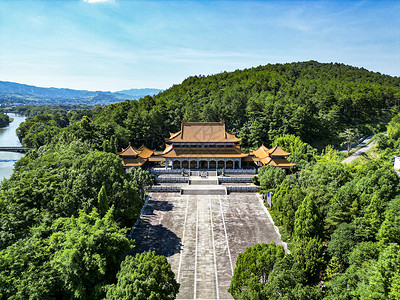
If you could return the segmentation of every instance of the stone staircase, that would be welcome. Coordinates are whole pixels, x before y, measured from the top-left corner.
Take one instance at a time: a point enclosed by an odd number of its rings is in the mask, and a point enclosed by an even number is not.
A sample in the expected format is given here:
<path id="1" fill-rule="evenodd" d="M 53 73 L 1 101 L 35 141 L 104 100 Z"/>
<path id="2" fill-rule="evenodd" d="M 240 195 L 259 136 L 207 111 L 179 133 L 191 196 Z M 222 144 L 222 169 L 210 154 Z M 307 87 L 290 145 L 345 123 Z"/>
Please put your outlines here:
<path id="1" fill-rule="evenodd" d="M 181 195 L 226 195 L 227 193 L 226 187 L 219 185 L 217 175 L 216 177 L 216 173 L 214 176 L 200 177 L 202 176 L 189 176 L 188 186 L 181 186 Z"/>
<path id="2" fill-rule="evenodd" d="M 191 185 L 219 185 L 218 179 L 215 175 L 215 177 L 211 177 L 203 178 L 196 176 L 190 176 L 189 179 L 188 184 Z"/>
<path id="3" fill-rule="evenodd" d="M 238 192 L 253 193 L 257 191 L 257 187 L 251 184 L 252 176 L 246 175 L 240 177 L 238 176 L 217 176 L 217 171 L 191 171 L 185 174 L 190 176 L 181 176 L 170 174 L 172 175 L 163 176 L 157 180 L 157 185 L 152 187 L 149 191 L 158 192 L 180 192 L 181 195 L 226 195 L 231 192 Z"/>
<path id="4" fill-rule="evenodd" d="M 189 186 L 185 186 L 181 187 L 181 195 L 227 195 L 227 190 L 225 186 L 204 185 L 187 185 Z"/>

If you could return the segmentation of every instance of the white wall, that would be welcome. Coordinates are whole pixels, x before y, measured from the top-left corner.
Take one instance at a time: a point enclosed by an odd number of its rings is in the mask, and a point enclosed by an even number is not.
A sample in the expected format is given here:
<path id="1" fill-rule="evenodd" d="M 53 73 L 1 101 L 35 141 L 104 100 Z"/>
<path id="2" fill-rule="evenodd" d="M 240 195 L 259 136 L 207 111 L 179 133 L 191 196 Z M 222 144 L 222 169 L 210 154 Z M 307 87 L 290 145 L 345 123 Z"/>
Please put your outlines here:
<path id="1" fill-rule="evenodd" d="M 394 169 L 396 170 L 400 170 L 400 157 L 396 157 L 395 155 L 394 162 Z"/>

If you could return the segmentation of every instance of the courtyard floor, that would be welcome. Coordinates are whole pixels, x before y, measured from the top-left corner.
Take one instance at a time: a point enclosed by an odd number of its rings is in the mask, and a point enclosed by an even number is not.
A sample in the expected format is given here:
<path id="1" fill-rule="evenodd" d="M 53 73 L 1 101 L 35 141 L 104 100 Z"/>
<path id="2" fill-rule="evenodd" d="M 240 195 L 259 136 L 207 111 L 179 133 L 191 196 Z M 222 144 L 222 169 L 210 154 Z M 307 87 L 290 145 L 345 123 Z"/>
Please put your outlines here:
<path id="1" fill-rule="evenodd" d="M 262 206 L 255 194 L 205 195 L 180 195 L 176 193 L 152 193 L 140 219 L 136 225 L 133 235 L 135 246 L 132 253 L 155 250 L 157 254 L 166 256 L 176 276 L 177 281 L 181 284 L 177 299 L 233 299 L 228 290 L 238 254 L 244 251 L 248 246 L 252 246 L 257 243 L 268 243 L 273 241 L 277 244 L 283 245 L 278 235 L 275 231 Z"/>

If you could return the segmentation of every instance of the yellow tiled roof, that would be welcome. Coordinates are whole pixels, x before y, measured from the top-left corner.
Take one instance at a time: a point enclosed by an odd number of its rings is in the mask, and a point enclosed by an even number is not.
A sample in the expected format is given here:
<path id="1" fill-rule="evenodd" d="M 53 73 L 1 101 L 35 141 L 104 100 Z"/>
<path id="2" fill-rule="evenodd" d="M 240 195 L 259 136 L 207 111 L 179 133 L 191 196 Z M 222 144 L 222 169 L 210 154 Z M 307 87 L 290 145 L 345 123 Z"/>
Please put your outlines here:
<path id="1" fill-rule="evenodd" d="M 132 147 L 130 141 L 129 144 L 127 148 L 123 149 L 122 150 L 121 152 L 117 152 L 118 155 L 123 156 L 135 156 L 139 154 L 140 152 L 136 149 Z"/>
<path id="2" fill-rule="evenodd" d="M 165 140 L 171 142 L 181 142 L 179 143 L 192 142 L 218 143 L 225 142 L 238 142 L 242 140 L 236 136 L 225 131 L 225 123 L 222 119 L 220 122 L 187 122 L 183 120 L 181 126 L 181 130 L 175 133 L 170 133 L 170 137 Z"/>

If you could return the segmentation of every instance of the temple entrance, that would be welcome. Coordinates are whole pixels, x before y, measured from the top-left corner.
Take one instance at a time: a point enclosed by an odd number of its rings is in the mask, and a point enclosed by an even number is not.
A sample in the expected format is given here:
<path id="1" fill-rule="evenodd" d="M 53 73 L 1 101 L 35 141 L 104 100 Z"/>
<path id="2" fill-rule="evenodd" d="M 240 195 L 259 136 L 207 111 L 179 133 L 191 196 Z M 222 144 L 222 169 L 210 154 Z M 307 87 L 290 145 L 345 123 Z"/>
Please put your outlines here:
<path id="1" fill-rule="evenodd" d="M 180 161 L 178 160 L 174 160 L 173 163 L 173 168 L 176 169 L 180 169 Z"/>
<path id="2" fill-rule="evenodd" d="M 212 169 L 216 169 L 216 161 L 215 160 L 211 160 L 209 163 L 209 168 Z"/>
<path id="3" fill-rule="evenodd" d="M 199 164 L 199 168 L 202 169 L 207 169 L 208 167 L 208 161 L 202 160 L 200 160 Z"/>
<path id="4" fill-rule="evenodd" d="M 188 160 L 184 160 L 182 163 L 182 168 L 184 168 L 188 169 L 189 167 L 189 161 Z"/>
<path id="5" fill-rule="evenodd" d="M 230 160 L 226 162 L 226 169 L 233 169 L 233 161 Z"/>
<path id="6" fill-rule="evenodd" d="M 224 164 L 224 160 L 218 160 L 218 169 L 223 169 L 225 167 Z"/>
<path id="7" fill-rule="evenodd" d="M 240 168 L 239 165 L 239 161 L 235 161 L 234 165 L 235 167 L 235 169 L 239 169 Z"/>
<path id="8" fill-rule="evenodd" d="M 197 167 L 197 161 L 195 160 L 191 160 L 190 163 L 190 168 L 192 169 L 196 169 Z"/>

